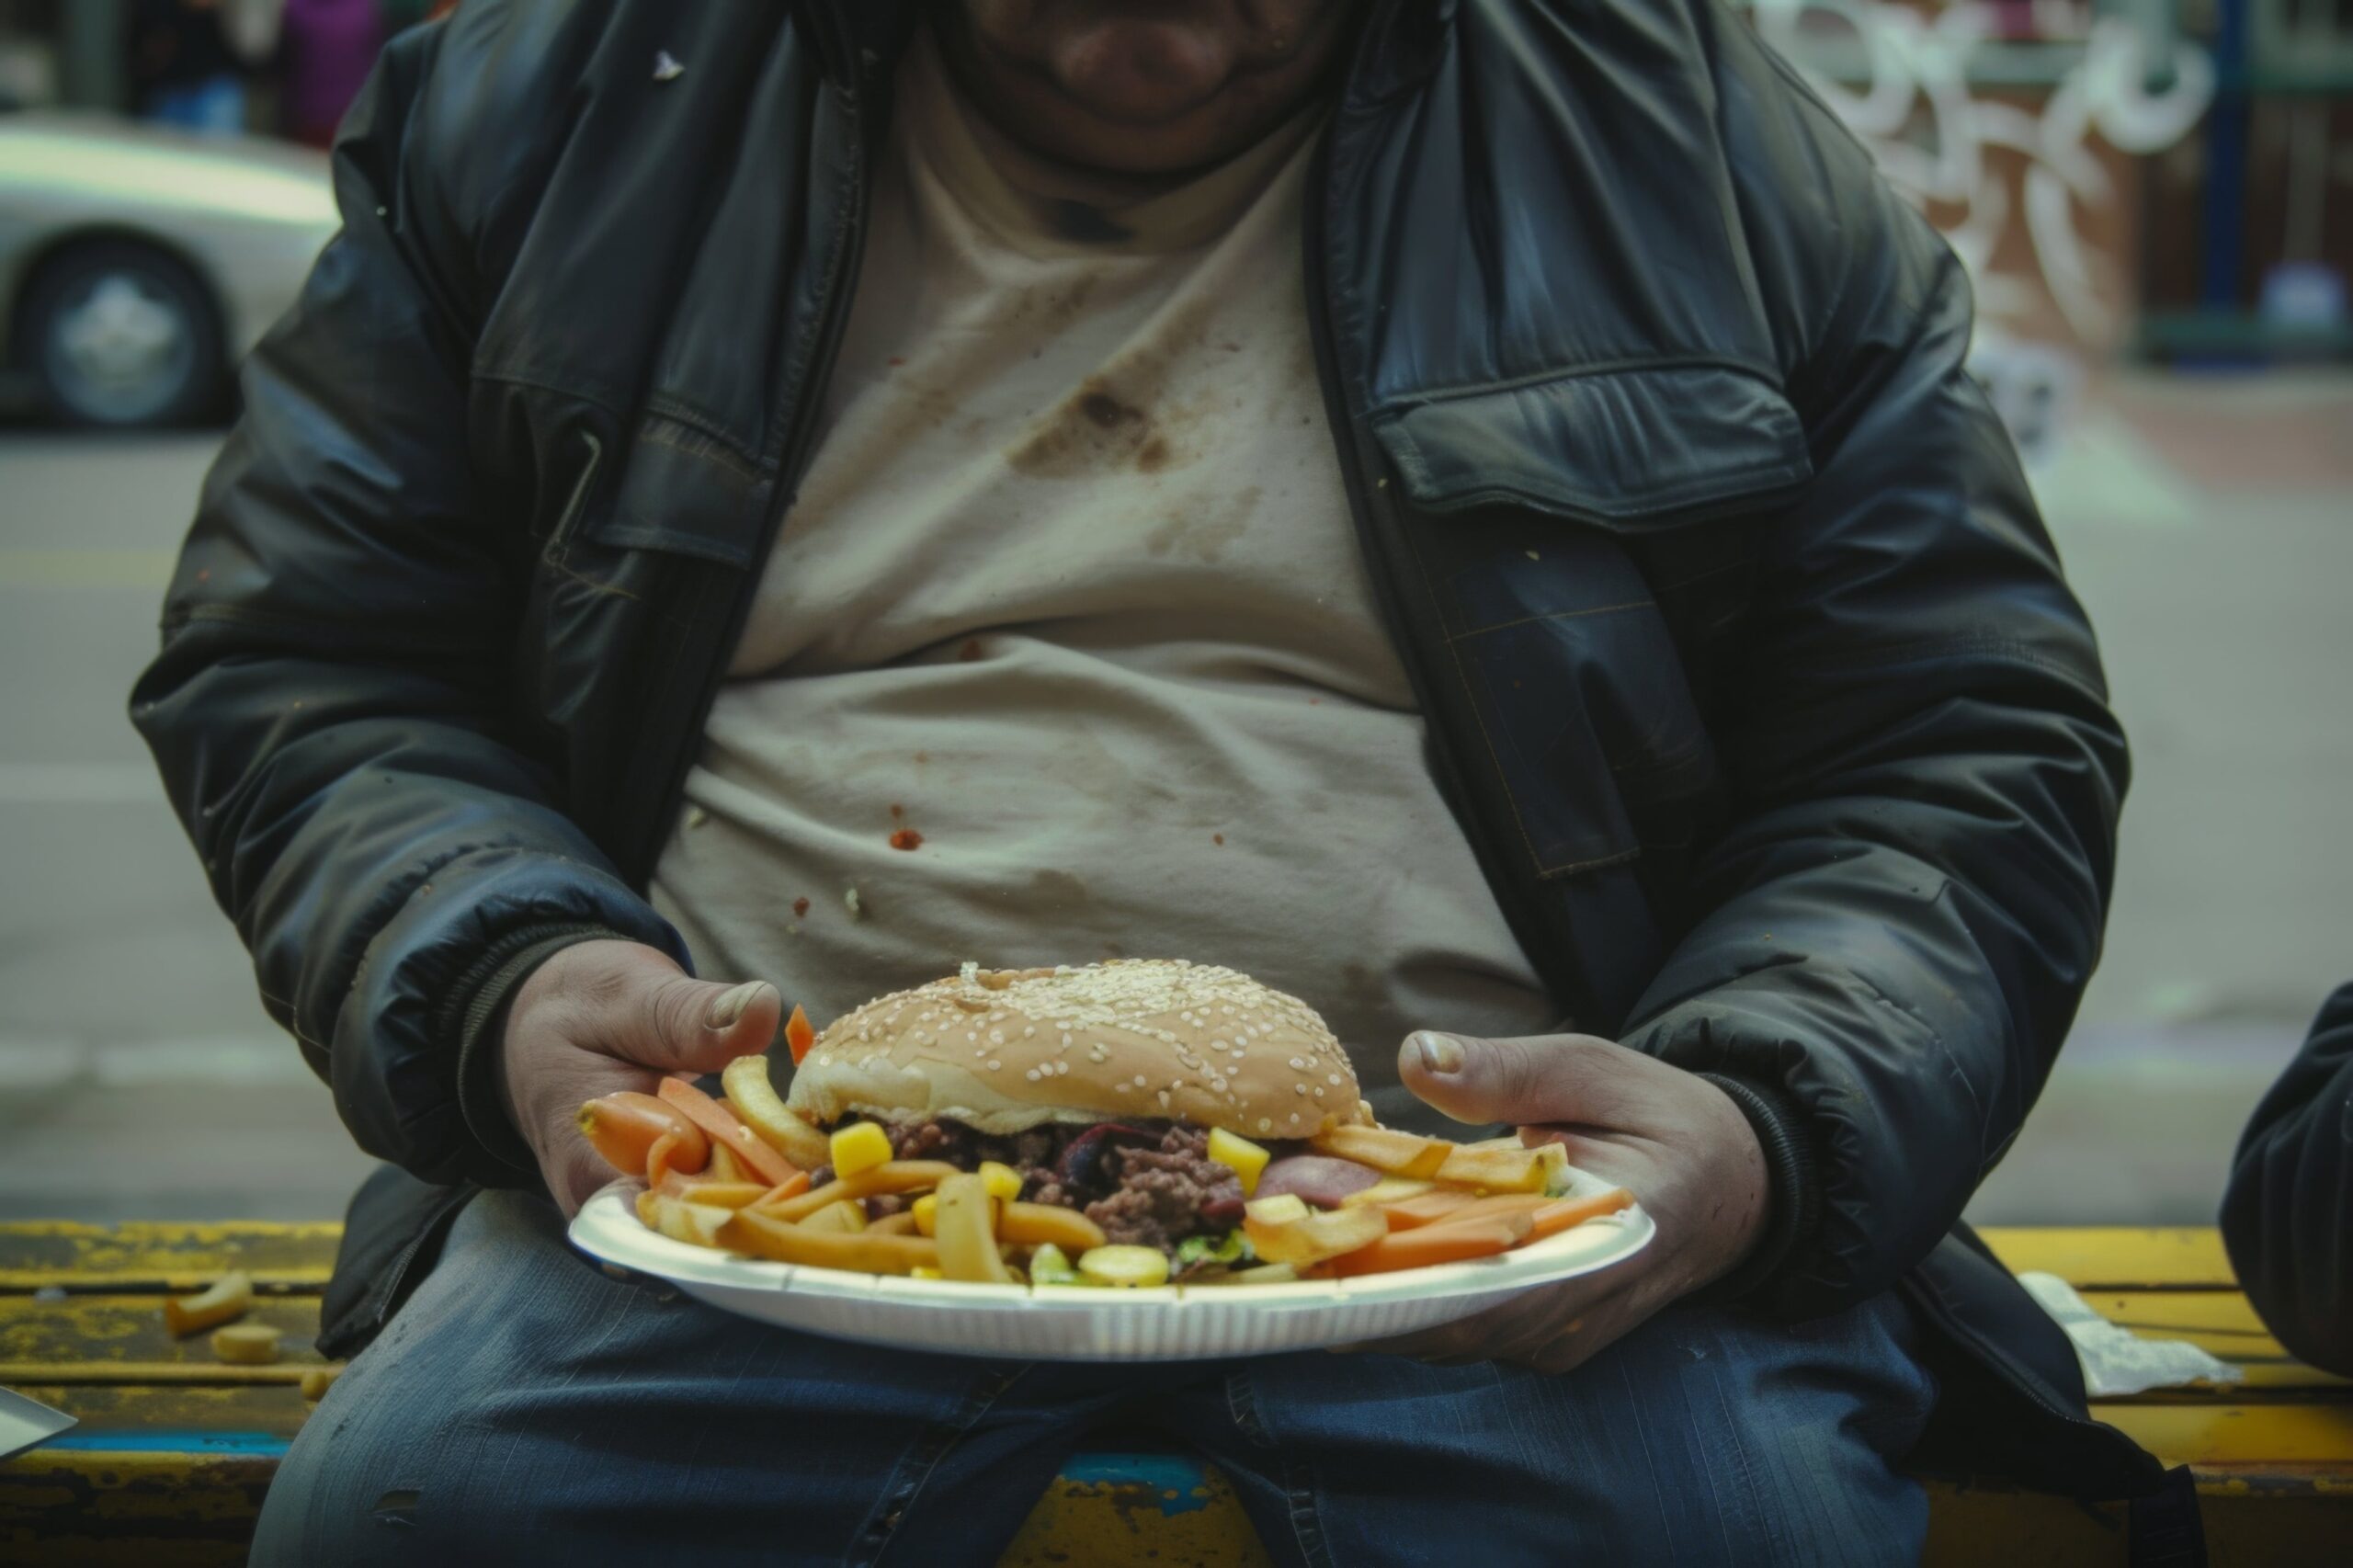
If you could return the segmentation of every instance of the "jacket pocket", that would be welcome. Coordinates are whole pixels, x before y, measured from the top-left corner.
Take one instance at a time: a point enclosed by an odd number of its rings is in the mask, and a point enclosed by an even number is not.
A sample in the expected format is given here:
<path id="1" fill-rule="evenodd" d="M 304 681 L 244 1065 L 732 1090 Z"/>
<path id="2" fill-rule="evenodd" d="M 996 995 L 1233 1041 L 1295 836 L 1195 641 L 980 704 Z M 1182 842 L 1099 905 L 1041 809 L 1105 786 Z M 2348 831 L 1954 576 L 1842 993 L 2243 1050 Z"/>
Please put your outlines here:
<path id="1" fill-rule="evenodd" d="M 603 441 L 594 431 L 584 429 L 578 433 L 585 456 L 557 517 L 543 540 L 541 560 L 551 565 L 563 563 L 567 549 L 594 493 L 605 449 Z"/>
<path id="2" fill-rule="evenodd" d="M 622 454 L 610 502 L 583 524 L 584 535 L 601 546 L 682 554 L 739 568 L 751 564 L 773 493 L 771 472 L 696 425 L 665 414 L 645 414 Z"/>
<path id="3" fill-rule="evenodd" d="M 1802 420 L 1774 384 L 1754 369 L 1711 360 L 1597 369 L 1461 391 L 1441 391 L 1393 401 L 1372 415 L 1373 433 L 1399 474 L 1407 500 L 1425 512 L 1443 515 L 1498 505 L 1529 507 L 1560 518 L 1620 530 L 1680 526 L 1733 512 L 1758 510 L 1794 494 L 1813 473 Z"/>

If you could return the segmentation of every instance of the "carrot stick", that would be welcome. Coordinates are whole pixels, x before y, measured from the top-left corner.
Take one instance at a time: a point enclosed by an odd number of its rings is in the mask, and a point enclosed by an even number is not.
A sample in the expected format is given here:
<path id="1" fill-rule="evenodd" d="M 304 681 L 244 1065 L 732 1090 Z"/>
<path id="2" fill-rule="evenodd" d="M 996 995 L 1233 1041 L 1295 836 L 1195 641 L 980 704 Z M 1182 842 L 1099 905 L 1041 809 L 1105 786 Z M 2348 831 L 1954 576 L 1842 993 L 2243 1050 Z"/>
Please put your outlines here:
<path id="1" fill-rule="evenodd" d="M 1490 1219 L 1434 1224 L 1392 1233 L 1370 1245 L 1332 1258 L 1324 1265 L 1334 1278 L 1346 1278 L 1425 1267 L 1495 1255 L 1510 1249 L 1529 1234 L 1533 1221 L 1524 1213 Z"/>
<path id="2" fill-rule="evenodd" d="M 788 1181 L 797 1168 L 750 1131 L 731 1110 L 680 1077 L 665 1077 L 659 1086 L 659 1096 L 705 1132 L 714 1144 L 727 1148 L 741 1164 L 771 1186 Z"/>
<path id="3" fill-rule="evenodd" d="M 1464 1189 L 1438 1188 L 1381 1207 L 1389 1215 L 1392 1233 L 1428 1225 L 1455 1213 L 1477 1200 L 1476 1195 Z"/>
<path id="4" fill-rule="evenodd" d="M 807 1171 L 796 1171 L 792 1176 L 764 1193 L 748 1207 L 763 1206 L 779 1202 L 800 1196 L 809 1189 L 811 1179 Z"/>
<path id="5" fill-rule="evenodd" d="M 802 1062 L 815 1040 L 815 1032 L 809 1021 L 802 1006 L 796 1002 L 785 1024 L 784 1034 L 792 1061 L 797 1065 Z"/>
<path id="6" fill-rule="evenodd" d="M 1572 1198 L 1554 1200 L 1535 1210 L 1529 1240 L 1542 1239 L 1592 1219 L 1620 1211 L 1634 1204 L 1633 1194 L 1620 1187 L 1605 1193 L 1584 1199 Z"/>
<path id="7" fill-rule="evenodd" d="M 671 1173 L 671 1162 L 679 1153 L 679 1141 L 676 1134 L 665 1132 L 656 1139 L 648 1150 L 645 1174 L 650 1192 L 666 1185 Z"/>
<path id="8" fill-rule="evenodd" d="M 709 1157 L 709 1143 L 703 1133 L 672 1107 L 654 1096 L 622 1090 L 583 1103 L 575 1120 L 584 1136 L 606 1161 L 624 1175 L 634 1175 L 645 1169 L 652 1146 L 665 1133 L 676 1135 L 670 1159 L 679 1170 L 691 1172 L 704 1170 Z"/>

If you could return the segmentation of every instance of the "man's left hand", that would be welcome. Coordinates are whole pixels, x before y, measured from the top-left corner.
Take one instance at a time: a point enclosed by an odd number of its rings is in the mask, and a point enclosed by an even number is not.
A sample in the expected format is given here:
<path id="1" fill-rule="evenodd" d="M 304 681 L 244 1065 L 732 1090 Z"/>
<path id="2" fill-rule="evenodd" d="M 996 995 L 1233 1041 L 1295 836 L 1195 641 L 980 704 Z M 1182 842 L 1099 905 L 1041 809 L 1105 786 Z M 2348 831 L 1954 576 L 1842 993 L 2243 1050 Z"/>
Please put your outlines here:
<path id="1" fill-rule="evenodd" d="M 1458 1121 L 1518 1124 L 1526 1143 L 1562 1142 L 1572 1165 L 1631 1190 L 1658 1226 L 1656 1237 L 1641 1254 L 1599 1274 L 1527 1292 L 1481 1314 L 1413 1335 L 1357 1347 L 1438 1360 L 1506 1359 L 1555 1373 L 1575 1366 L 1677 1299 L 1728 1273 L 1745 1256 L 1764 1229 L 1769 1187 L 1764 1156 L 1751 1126 L 1728 1096 L 1705 1079 L 1645 1054 L 1588 1035 L 1490 1040 L 1417 1030 L 1400 1050 L 1402 1081 L 1419 1097 Z"/>

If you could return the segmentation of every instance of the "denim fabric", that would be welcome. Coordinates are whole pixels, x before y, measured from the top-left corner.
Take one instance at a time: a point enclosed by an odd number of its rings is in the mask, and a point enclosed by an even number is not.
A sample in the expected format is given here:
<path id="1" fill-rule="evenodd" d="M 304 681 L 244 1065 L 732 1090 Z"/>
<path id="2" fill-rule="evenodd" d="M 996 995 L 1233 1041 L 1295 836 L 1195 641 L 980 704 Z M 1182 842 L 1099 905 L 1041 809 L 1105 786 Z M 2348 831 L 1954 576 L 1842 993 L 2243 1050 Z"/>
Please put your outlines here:
<path id="1" fill-rule="evenodd" d="M 1811 1324 L 1777 1327 L 1711 1311 L 1673 1310 L 1565 1377 L 1486 1364 L 1445 1369 L 1390 1356 L 1306 1354 L 1223 1363 L 1136 1367 L 985 1361 L 889 1351 L 805 1336 L 732 1317 L 646 1284 L 612 1280 L 566 1246 L 559 1216 L 543 1199 L 499 1191 L 479 1197 L 457 1221 L 438 1267 L 311 1416 L 269 1494 L 252 1560 L 256 1564 L 598 1562 L 988 1564 L 1068 1457 L 1105 1424 L 1157 1429 L 1211 1459 L 1233 1480 L 1275 1561 L 1287 1563 L 1885 1563 L 1915 1561 L 1927 1528 L 1925 1497 L 1895 1471 L 1935 1400 L 1906 1309 L 1890 1296 Z"/>

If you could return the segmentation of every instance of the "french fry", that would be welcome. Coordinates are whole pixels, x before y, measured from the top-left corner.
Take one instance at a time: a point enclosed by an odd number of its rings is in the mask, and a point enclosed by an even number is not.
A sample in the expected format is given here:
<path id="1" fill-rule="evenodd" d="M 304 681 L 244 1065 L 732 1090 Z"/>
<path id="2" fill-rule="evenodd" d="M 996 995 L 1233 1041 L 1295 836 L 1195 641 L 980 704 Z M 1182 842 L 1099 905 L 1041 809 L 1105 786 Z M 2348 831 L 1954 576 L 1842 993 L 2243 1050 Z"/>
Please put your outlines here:
<path id="1" fill-rule="evenodd" d="M 1435 1175 L 1442 1181 L 1499 1192 L 1541 1193 L 1545 1187 L 1547 1173 L 1545 1157 L 1535 1149 L 1476 1149 L 1450 1146 Z"/>
<path id="2" fill-rule="evenodd" d="M 762 1212 L 788 1221 L 797 1221 L 836 1200 L 935 1188 L 947 1177 L 961 1174 L 953 1165 L 938 1161 L 893 1161 L 775 1203 L 764 1199 L 756 1208 Z"/>
<path id="3" fill-rule="evenodd" d="M 174 1337 L 183 1337 L 232 1321 L 249 1309 L 255 1292 L 249 1277 L 242 1271 L 233 1271 L 221 1277 L 202 1292 L 185 1299 L 166 1299 L 162 1312 L 167 1330 Z"/>
<path id="4" fill-rule="evenodd" d="M 718 1232 L 737 1210 L 717 1206 L 687 1201 L 650 1192 L 641 1200 L 640 1212 L 650 1227 L 666 1237 L 691 1244 L 709 1247 L 718 1245 Z"/>
<path id="5" fill-rule="evenodd" d="M 1627 1188 L 1619 1187 L 1589 1198 L 1570 1198 L 1552 1200 L 1533 1211 L 1530 1240 L 1542 1239 L 1590 1220 L 1618 1212 L 1631 1206 L 1636 1199 Z"/>
<path id="6" fill-rule="evenodd" d="M 787 1180 L 797 1167 L 754 1134 L 733 1113 L 691 1084 L 680 1077 L 665 1077 L 659 1086 L 659 1096 L 703 1131 L 714 1143 L 728 1148 L 742 1164 L 760 1179 L 775 1185 Z"/>
<path id="7" fill-rule="evenodd" d="M 867 1228 L 870 1234 L 915 1235 L 918 1232 L 914 1211 L 909 1208 L 870 1221 Z"/>
<path id="8" fill-rule="evenodd" d="M 1470 1202 L 1432 1222 L 1433 1226 L 1483 1221 L 1521 1214 L 1531 1215 L 1554 1201 L 1539 1193 L 1502 1193 L 1472 1198 Z"/>
<path id="9" fill-rule="evenodd" d="M 302 1373 L 300 1386 L 302 1396 L 306 1401 L 314 1403 L 324 1398 L 326 1392 L 345 1369 L 341 1364 L 308 1368 Z"/>
<path id="10" fill-rule="evenodd" d="M 1001 1256 L 994 1229 L 995 1200 L 988 1195 L 983 1176 L 959 1171 L 938 1183 L 935 1233 L 941 1271 L 945 1278 L 982 1283 L 1013 1283 L 1013 1278 Z"/>
<path id="11" fill-rule="evenodd" d="M 934 1242 L 919 1237 L 887 1234 L 814 1232 L 752 1208 L 734 1211 L 719 1232 L 719 1244 L 734 1251 L 782 1262 L 875 1274 L 906 1275 L 917 1268 L 938 1268 L 938 1248 Z"/>
<path id="12" fill-rule="evenodd" d="M 1533 1221 L 1527 1212 L 1464 1221 L 1449 1221 L 1390 1234 L 1359 1249 L 1329 1258 L 1324 1270 L 1335 1278 L 1348 1278 L 1467 1260 L 1506 1252 L 1531 1234 Z"/>
<path id="13" fill-rule="evenodd" d="M 808 1192 L 812 1184 L 808 1171 L 798 1171 L 786 1181 L 764 1191 L 752 1206 L 774 1206 Z"/>
<path id="14" fill-rule="evenodd" d="M 281 1330 L 271 1325 L 235 1324 L 217 1328 L 210 1336 L 210 1346 L 217 1360 L 233 1365 L 268 1365 L 278 1360 Z"/>
<path id="15" fill-rule="evenodd" d="M 672 1167 L 699 1173 L 708 1162 L 709 1145 L 704 1134 L 676 1109 L 654 1096 L 624 1090 L 585 1102 L 576 1114 L 577 1127 L 601 1157 L 623 1175 L 638 1176 L 648 1169 L 653 1144 L 665 1133 L 674 1135 Z"/>
<path id="16" fill-rule="evenodd" d="M 749 1179 L 741 1165 L 724 1144 L 713 1143 L 710 1159 L 703 1174 L 715 1181 L 732 1184 Z"/>
<path id="17" fill-rule="evenodd" d="M 1100 1226 L 1080 1211 L 1051 1205 L 1013 1201 L 1004 1203 L 995 1230 L 999 1240 L 1021 1246 L 1055 1245 L 1071 1257 L 1106 1244 L 1107 1239 Z"/>
<path id="18" fill-rule="evenodd" d="M 1427 1179 L 1438 1176 L 1444 1163 L 1460 1149 L 1458 1145 L 1395 1130 L 1366 1126 L 1339 1126 L 1307 1141 L 1316 1153 L 1349 1159 L 1390 1175 L 1413 1179 Z"/>
<path id="19" fill-rule="evenodd" d="M 1376 1243 L 1389 1232 L 1389 1213 L 1380 1209 L 1359 1208 L 1310 1212 L 1296 1219 L 1267 1221 L 1246 1213 L 1243 1229 L 1257 1256 L 1266 1262 L 1305 1266 Z"/>
<path id="20" fill-rule="evenodd" d="M 1433 1186 L 1429 1190 L 1398 1201 L 1381 1206 L 1389 1217 L 1390 1229 L 1392 1233 L 1415 1229 L 1439 1221 L 1458 1212 L 1477 1200 L 1477 1195 L 1465 1189 Z"/>
<path id="21" fill-rule="evenodd" d="M 793 1165 L 804 1170 L 815 1169 L 827 1162 L 828 1137 L 789 1108 L 773 1086 L 765 1056 L 755 1054 L 738 1058 L 728 1063 L 722 1075 L 731 1108 L 745 1126 Z"/>
<path id="22" fill-rule="evenodd" d="M 809 1229 L 853 1233 L 865 1231 L 868 1227 L 862 1203 L 846 1199 L 830 1204 L 812 1214 L 799 1223 Z"/>
<path id="23" fill-rule="evenodd" d="M 1387 1207 L 1432 1191 L 1436 1185 L 1433 1181 L 1385 1176 L 1372 1186 L 1347 1195 L 1341 1199 L 1341 1207 Z"/>
<path id="24" fill-rule="evenodd" d="M 682 1176 L 674 1172 L 665 1177 L 660 1190 L 661 1196 L 694 1203 L 733 1209 L 743 1208 L 767 1196 L 774 1189 L 756 1182 L 697 1179 Z"/>

